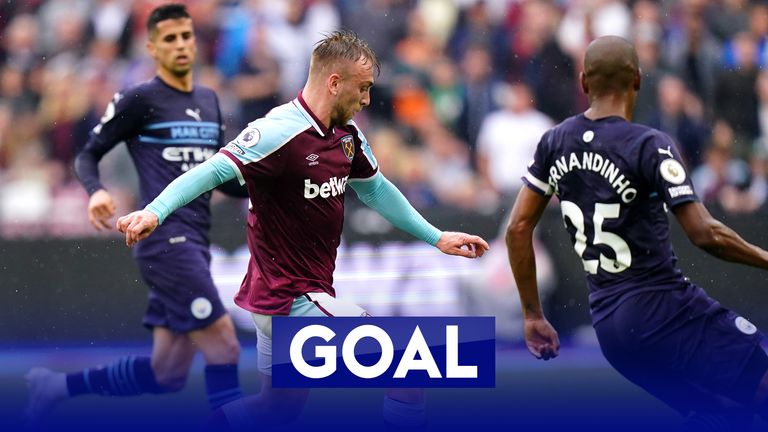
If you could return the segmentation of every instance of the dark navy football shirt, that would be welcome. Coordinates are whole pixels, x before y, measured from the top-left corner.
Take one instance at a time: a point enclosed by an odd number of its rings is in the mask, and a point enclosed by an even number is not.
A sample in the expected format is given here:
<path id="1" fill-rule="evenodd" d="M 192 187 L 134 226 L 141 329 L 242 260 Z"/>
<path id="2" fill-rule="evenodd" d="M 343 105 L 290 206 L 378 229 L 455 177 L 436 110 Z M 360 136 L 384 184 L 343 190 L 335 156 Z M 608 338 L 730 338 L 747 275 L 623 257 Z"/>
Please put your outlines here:
<path id="1" fill-rule="evenodd" d="M 126 142 L 140 180 L 141 203 L 138 208 L 143 208 L 151 201 L 173 180 L 186 171 L 210 158 L 223 146 L 222 121 L 217 98 L 213 90 L 196 85 L 191 92 L 184 92 L 171 87 L 156 77 L 151 80 L 115 94 L 99 124 L 94 128 L 90 138 L 77 159 L 76 168 L 79 179 L 90 195 L 103 187 L 99 181 L 97 165 L 102 156 L 121 142 Z M 169 245 L 189 242 L 209 246 L 208 231 L 210 227 L 210 192 L 202 195 L 170 215 L 151 236 L 137 245 L 135 253 L 139 256 L 151 255 L 163 250 Z"/>
<path id="2" fill-rule="evenodd" d="M 593 322 L 597 322 L 612 312 L 625 298 L 644 291 L 675 289 L 686 281 L 676 264 L 676 257 L 671 247 L 667 208 L 698 199 L 679 153 L 670 137 L 659 131 L 629 122 L 617 116 L 591 121 L 582 114 L 568 119 L 543 135 L 524 180 L 530 189 L 542 194 L 558 196 L 565 225 L 572 238 L 575 250 L 582 260 L 586 271 Z"/>

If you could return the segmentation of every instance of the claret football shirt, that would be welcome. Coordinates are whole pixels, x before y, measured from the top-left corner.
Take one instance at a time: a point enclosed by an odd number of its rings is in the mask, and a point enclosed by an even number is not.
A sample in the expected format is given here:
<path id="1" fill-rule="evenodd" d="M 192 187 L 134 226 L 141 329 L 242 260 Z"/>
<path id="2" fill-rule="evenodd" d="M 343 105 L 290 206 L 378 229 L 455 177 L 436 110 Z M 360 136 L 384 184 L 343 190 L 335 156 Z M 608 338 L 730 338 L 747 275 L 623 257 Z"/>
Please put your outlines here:
<path id="1" fill-rule="evenodd" d="M 235 166 L 238 179 L 247 186 L 252 206 L 248 218 L 247 240 L 251 254 L 247 273 L 235 301 L 240 306 L 252 312 L 273 315 L 288 315 L 294 298 L 308 292 L 323 292 L 336 295 L 332 285 L 337 249 L 340 242 L 344 216 L 344 197 L 351 179 L 365 180 L 374 176 L 378 170 L 377 163 L 363 134 L 353 121 L 342 127 L 325 128 L 299 95 L 296 99 L 274 109 L 264 117 L 253 122 L 234 140 L 221 150 Z"/>

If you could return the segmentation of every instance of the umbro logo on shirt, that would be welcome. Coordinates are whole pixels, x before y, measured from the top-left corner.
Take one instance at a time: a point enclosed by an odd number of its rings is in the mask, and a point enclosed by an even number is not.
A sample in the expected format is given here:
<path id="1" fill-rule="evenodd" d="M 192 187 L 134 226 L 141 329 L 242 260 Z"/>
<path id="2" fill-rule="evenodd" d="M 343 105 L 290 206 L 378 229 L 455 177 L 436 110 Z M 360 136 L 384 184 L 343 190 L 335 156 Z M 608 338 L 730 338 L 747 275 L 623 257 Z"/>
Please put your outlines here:
<path id="1" fill-rule="evenodd" d="M 309 162 L 309 164 L 307 165 L 311 166 L 318 165 L 317 159 L 319 159 L 319 156 L 313 153 L 306 157 L 306 158 Z"/>

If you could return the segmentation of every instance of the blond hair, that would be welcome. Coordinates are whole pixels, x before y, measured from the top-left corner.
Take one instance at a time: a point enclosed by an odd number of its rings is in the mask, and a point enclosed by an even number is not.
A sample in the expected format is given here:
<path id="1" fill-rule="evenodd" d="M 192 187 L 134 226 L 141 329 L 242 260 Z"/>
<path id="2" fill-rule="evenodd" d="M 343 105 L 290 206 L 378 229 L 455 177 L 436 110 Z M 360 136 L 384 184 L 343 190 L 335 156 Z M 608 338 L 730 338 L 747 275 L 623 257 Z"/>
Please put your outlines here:
<path id="1" fill-rule="evenodd" d="M 310 75 L 323 71 L 327 71 L 331 67 L 337 66 L 340 61 L 356 62 L 361 61 L 365 64 L 370 62 L 375 67 L 378 75 L 381 68 L 380 63 L 374 52 L 370 47 L 367 42 L 362 39 L 354 32 L 345 30 L 340 30 L 326 34 L 324 38 L 318 42 L 316 44 L 312 54 L 310 68 Z"/>

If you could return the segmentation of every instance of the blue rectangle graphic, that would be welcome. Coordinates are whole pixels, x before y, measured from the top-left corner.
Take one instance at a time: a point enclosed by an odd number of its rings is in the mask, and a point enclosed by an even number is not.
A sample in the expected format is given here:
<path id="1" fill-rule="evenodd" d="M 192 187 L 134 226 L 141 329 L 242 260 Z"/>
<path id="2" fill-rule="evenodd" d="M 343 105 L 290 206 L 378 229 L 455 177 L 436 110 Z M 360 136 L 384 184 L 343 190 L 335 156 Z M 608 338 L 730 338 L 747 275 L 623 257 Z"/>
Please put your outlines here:
<path id="1" fill-rule="evenodd" d="M 423 388 L 436 387 L 448 388 L 471 387 L 486 388 L 495 387 L 495 319 L 491 317 L 275 317 L 272 324 L 272 372 L 273 386 L 283 388 L 297 387 L 310 388 L 351 388 L 374 387 L 382 388 L 415 387 Z"/>

